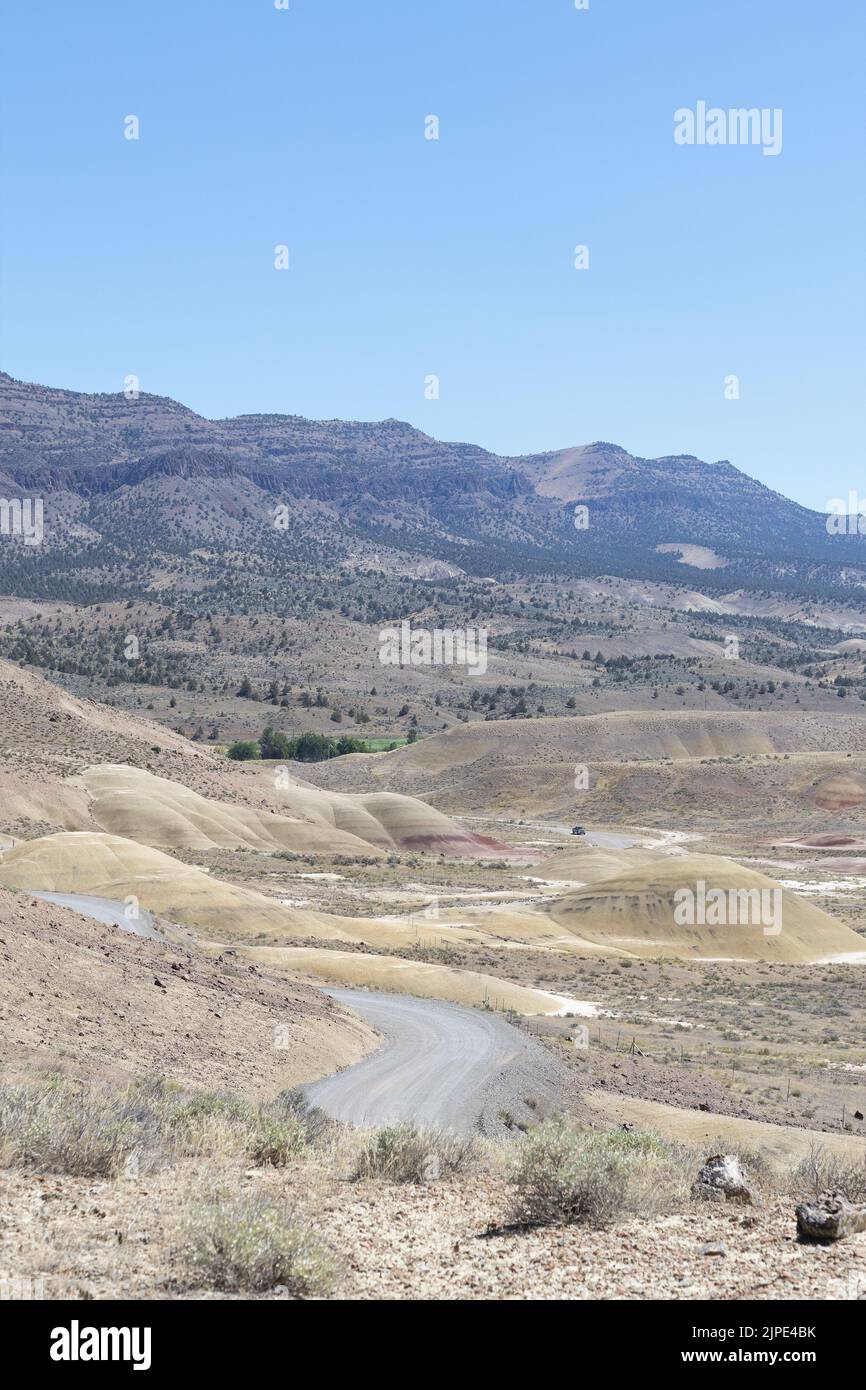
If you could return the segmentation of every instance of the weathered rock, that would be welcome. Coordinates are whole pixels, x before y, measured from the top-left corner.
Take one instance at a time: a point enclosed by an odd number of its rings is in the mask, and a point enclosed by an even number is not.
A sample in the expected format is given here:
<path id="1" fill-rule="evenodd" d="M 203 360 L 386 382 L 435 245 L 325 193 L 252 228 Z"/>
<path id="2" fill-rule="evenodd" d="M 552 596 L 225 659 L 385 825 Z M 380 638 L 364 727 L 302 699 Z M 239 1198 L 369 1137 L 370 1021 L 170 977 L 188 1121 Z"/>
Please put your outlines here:
<path id="1" fill-rule="evenodd" d="M 728 1200 L 750 1203 L 754 1200 L 752 1190 L 736 1156 L 718 1154 L 709 1157 L 699 1173 L 693 1188 L 693 1194 L 702 1199 L 714 1201 Z"/>
<path id="2" fill-rule="evenodd" d="M 866 1230 L 866 1205 L 853 1204 L 840 1192 L 824 1191 L 813 1201 L 801 1203 L 796 1209 L 798 1235 L 803 1239 L 827 1242 L 837 1240 Z"/>

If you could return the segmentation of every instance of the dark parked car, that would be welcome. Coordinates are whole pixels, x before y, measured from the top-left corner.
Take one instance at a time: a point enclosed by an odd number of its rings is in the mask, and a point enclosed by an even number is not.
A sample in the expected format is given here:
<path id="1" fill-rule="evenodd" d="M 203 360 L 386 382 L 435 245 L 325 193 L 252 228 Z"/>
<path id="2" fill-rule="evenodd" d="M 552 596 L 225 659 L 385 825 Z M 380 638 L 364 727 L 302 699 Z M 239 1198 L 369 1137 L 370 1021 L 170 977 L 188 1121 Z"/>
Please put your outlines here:
<path id="1" fill-rule="evenodd" d="M 585 835 L 586 831 L 584 827 L 580 825 L 574 825 L 570 834 L 575 835 Z"/>

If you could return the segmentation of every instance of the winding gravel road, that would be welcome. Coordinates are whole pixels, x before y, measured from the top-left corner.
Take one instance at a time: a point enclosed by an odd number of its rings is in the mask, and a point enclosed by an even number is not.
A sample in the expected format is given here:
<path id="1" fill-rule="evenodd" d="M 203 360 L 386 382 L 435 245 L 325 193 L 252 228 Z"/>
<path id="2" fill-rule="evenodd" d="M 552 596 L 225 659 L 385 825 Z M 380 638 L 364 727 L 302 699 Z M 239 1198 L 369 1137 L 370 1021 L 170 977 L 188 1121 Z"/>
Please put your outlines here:
<path id="1" fill-rule="evenodd" d="M 564 1069 L 538 1044 L 494 1014 L 436 1000 L 355 990 L 332 989 L 326 992 L 352 1009 L 384 1035 L 385 1044 L 361 1062 L 305 1088 L 309 1101 L 333 1117 L 362 1127 L 408 1120 L 457 1132 L 499 1135 L 505 1129 L 501 1113 L 508 1112 L 515 1121 L 528 1120 L 561 1105 L 567 1077 Z"/>
<path id="2" fill-rule="evenodd" d="M 90 895 L 49 891 L 32 892 L 33 897 L 69 908 L 104 924 L 118 926 L 123 930 L 139 936 L 160 941 L 164 939 L 154 927 L 152 914 L 139 907 L 137 920 L 127 916 L 124 903 L 116 900 Z"/>
<path id="3" fill-rule="evenodd" d="M 455 1132 L 500 1135 L 509 1131 L 502 1116 L 508 1115 L 514 1123 L 527 1122 L 560 1107 L 567 1092 L 568 1073 L 549 1053 L 498 1015 L 437 1000 L 348 989 L 331 989 L 324 991 L 362 1016 L 384 1037 L 383 1045 L 361 1062 L 304 1088 L 310 1102 L 335 1118 L 363 1127 L 406 1120 Z M 122 902 L 90 895 L 41 891 L 32 896 L 73 909 L 97 920 L 152 939 L 162 940 L 150 913 L 141 910 L 137 920 L 127 919 Z"/>
<path id="4" fill-rule="evenodd" d="M 515 836 L 521 831 L 531 827 L 548 832 L 558 832 L 570 838 L 574 822 L 569 824 L 524 820 L 516 821 L 506 817 L 478 816 L 465 816 L 458 818 L 465 821 L 481 821 L 487 824 L 494 822 L 508 826 Z M 580 843 L 593 845 L 595 847 L 612 849 L 633 847 L 636 842 L 634 836 L 619 833 L 587 830 L 585 836 L 574 838 Z M 578 817 L 575 823 L 580 823 Z"/>

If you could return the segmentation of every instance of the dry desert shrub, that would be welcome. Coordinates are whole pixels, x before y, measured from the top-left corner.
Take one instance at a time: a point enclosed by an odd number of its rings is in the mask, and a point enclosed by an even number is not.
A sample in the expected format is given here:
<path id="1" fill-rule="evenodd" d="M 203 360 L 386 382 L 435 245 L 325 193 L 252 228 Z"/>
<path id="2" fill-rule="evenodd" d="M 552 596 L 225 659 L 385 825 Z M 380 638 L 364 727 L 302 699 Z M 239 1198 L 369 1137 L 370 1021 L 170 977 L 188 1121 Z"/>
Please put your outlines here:
<path id="1" fill-rule="evenodd" d="M 476 1146 L 473 1140 L 436 1130 L 425 1130 L 408 1122 L 384 1127 L 372 1133 L 358 1154 L 353 1175 L 354 1180 L 371 1178 L 393 1183 L 421 1183 L 464 1171 L 470 1167 L 476 1156 Z"/>
<path id="2" fill-rule="evenodd" d="M 866 1160 L 859 1163 L 844 1163 L 821 1146 L 812 1146 L 809 1156 L 800 1163 L 791 1175 L 791 1190 L 798 1199 L 813 1199 L 818 1197 L 822 1191 L 834 1191 L 842 1193 L 850 1202 L 857 1204 L 866 1203 Z"/>
<path id="3" fill-rule="evenodd" d="M 208 1092 L 187 1094 L 170 1087 L 159 1087 L 142 1102 L 150 1107 L 157 1118 L 167 1161 L 178 1158 L 216 1156 L 239 1156 L 247 1150 L 250 1132 L 254 1122 L 254 1108 L 231 1096 Z"/>
<path id="4" fill-rule="evenodd" d="M 61 1084 L 37 1088 L 3 1086 L 0 1090 L 0 1166 L 29 1168 L 44 1173 L 60 1173 L 84 1177 L 115 1177 L 135 1157 L 152 1151 L 153 1135 L 142 1122 L 136 1108 L 120 1097 Z"/>
<path id="5" fill-rule="evenodd" d="M 262 1166 L 284 1167 L 291 1159 L 303 1153 L 307 1147 L 307 1135 L 302 1119 L 296 1116 L 280 1116 L 260 1112 L 248 1142 L 248 1154 L 253 1163 Z"/>
<path id="6" fill-rule="evenodd" d="M 260 1107 L 261 1111 L 277 1116 L 296 1119 L 301 1122 L 307 1143 L 313 1145 L 322 1143 L 331 1137 L 340 1127 L 338 1123 L 317 1107 L 311 1107 L 301 1088 L 293 1088 L 279 1093 L 276 1098 Z"/>
<path id="7" fill-rule="evenodd" d="M 188 1201 L 179 1254 L 188 1286 L 225 1291 L 255 1292 L 278 1291 L 294 1298 L 325 1296 L 332 1291 L 338 1279 L 338 1267 L 332 1252 L 323 1244 L 304 1220 L 292 1209 L 260 1192 L 234 1197 L 222 1192 L 213 1192 Z"/>
<path id="8" fill-rule="evenodd" d="M 684 1147 L 669 1142 L 652 1133 L 620 1130 L 604 1133 L 570 1127 L 562 1117 L 556 1117 L 530 1131 L 521 1142 L 508 1174 L 514 1193 L 508 1216 L 513 1225 L 583 1224 L 600 1229 L 628 1216 L 657 1216 L 686 1203 L 693 1175 L 694 1155 Z"/>
<path id="9" fill-rule="evenodd" d="M 123 1089 L 61 1081 L 39 1086 L 0 1086 L 0 1165 L 80 1176 L 107 1177 L 153 1170 L 189 1157 L 240 1158 L 261 1165 L 284 1166 L 325 1132 L 326 1123 L 317 1112 L 308 1109 L 300 1092 L 286 1092 L 272 1101 L 253 1104 L 228 1095 L 205 1092 L 189 1092 L 161 1078 L 143 1078 Z"/>

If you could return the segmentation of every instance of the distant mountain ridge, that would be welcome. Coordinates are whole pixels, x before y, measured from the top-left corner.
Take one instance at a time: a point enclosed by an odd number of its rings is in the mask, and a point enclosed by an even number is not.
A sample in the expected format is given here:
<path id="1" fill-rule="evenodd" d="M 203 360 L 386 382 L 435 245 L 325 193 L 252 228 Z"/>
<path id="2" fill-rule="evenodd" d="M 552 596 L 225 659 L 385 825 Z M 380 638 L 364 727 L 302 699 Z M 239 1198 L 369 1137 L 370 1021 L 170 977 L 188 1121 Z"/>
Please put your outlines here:
<path id="1" fill-rule="evenodd" d="M 82 393 L 21 382 L 0 372 L 0 480 L 4 489 L 45 495 L 47 509 L 63 519 L 45 533 L 49 548 L 64 552 L 66 568 L 83 538 L 106 534 L 115 565 L 120 555 L 141 560 L 143 515 L 147 517 L 150 550 L 160 534 L 170 551 L 203 543 L 214 549 L 242 546 L 266 556 L 273 548 L 271 511 L 280 502 L 290 509 L 296 535 L 331 561 L 359 542 L 449 562 L 477 575 L 558 570 L 576 574 L 609 573 L 726 588 L 742 585 L 855 595 L 866 582 L 866 546 L 861 538 L 828 536 L 824 516 L 786 499 L 724 461 L 708 464 L 688 455 L 644 460 L 606 441 L 527 456 L 501 457 L 470 443 L 442 442 L 401 421 L 320 421 L 273 413 L 209 421 L 166 396 Z M 725 559 L 725 568 L 703 573 L 681 563 L 676 546 L 707 546 Z M 587 507 L 586 529 L 575 527 L 575 503 Z"/>

